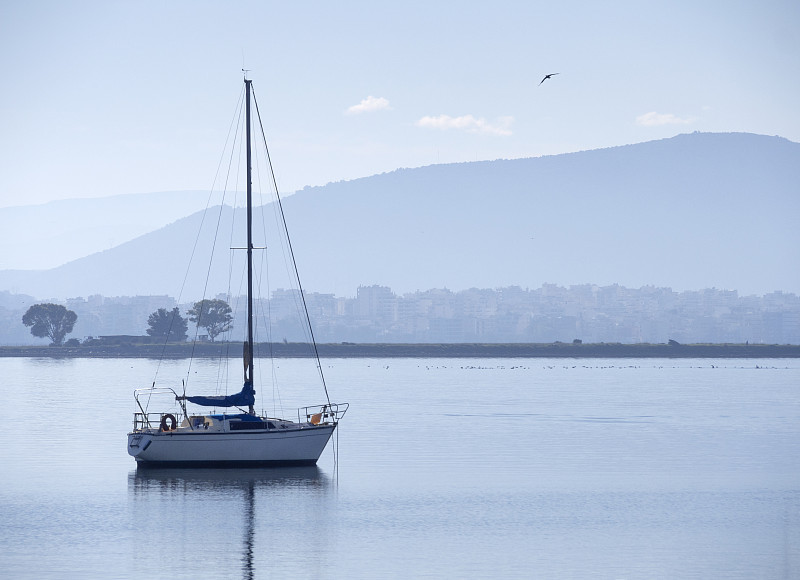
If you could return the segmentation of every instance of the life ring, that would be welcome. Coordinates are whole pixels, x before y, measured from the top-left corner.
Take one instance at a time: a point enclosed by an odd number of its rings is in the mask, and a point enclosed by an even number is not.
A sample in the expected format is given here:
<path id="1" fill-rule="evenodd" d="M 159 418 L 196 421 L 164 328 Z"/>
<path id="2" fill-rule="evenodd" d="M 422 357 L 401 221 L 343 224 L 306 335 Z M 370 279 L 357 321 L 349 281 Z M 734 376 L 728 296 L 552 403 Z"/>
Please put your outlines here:
<path id="1" fill-rule="evenodd" d="M 175 416 L 171 414 L 166 414 L 161 418 L 160 429 L 162 431 L 170 431 L 175 430 L 177 425 L 177 421 Z"/>

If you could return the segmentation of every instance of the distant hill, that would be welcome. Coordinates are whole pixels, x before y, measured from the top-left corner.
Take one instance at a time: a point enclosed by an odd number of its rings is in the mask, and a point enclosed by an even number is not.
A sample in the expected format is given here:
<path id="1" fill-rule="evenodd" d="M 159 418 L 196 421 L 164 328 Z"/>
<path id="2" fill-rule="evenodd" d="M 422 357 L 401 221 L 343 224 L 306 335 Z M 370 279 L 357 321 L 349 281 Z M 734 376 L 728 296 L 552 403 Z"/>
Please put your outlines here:
<path id="1" fill-rule="evenodd" d="M 419 289 L 518 286 L 535 288 L 546 282 L 568 285 L 580 283 L 665 286 L 680 290 L 712 287 L 734 289 L 743 294 L 763 294 L 777 289 L 800 294 L 800 145 L 782 138 L 739 133 L 721 134 L 695 133 L 647 143 L 537 158 L 438 165 L 393 172 L 301 190 L 283 200 L 305 289 L 351 296 L 359 285 L 384 284 L 399 293 Z M 43 297 L 151 294 L 177 295 L 184 282 L 185 269 L 202 215 L 194 214 L 129 242 L 46 271 L 0 271 L 0 289 Z M 192 298 L 205 283 L 205 271 L 187 282 L 184 299 Z M 210 289 L 226 290 L 227 275 L 212 271 Z M 221 217 L 223 232 L 236 212 L 227 207 Z M 237 242 L 225 239 L 216 246 L 221 252 Z M 206 259 L 200 250 L 194 260 Z"/>
<path id="2" fill-rule="evenodd" d="M 209 192 L 195 191 L 180 191 L 121 195 L 102 198 L 92 198 L 61 200 L 40 204 L 0 208 L 0 248 L 9 249 L 0 253 L 0 271 L 7 269 L 48 269 L 102 250 L 111 248 L 157 229 L 206 206 Z"/>

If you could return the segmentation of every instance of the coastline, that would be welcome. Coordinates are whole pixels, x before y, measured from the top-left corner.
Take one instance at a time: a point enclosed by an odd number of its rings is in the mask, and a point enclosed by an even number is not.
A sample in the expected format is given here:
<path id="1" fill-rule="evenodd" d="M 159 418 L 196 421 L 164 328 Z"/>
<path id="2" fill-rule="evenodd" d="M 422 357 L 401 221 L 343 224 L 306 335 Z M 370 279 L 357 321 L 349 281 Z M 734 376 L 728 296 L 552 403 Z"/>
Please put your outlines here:
<path id="1" fill-rule="evenodd" d="M 560 343 L 422 343 L 412 344 L 375 343 L 324 343 L 316 346 L 320 358 L 800 358 L 800 345 L 734 344 L 632 344 L 610 343 L 584 344 Z M 242 354 L 242 344 L 230 343 L 104 344 L 73 346 L 0 346 L 0 357 L 59 358 L 164 358 L 168 359 L 229 357 L 238 359 Z M 255 357 L 306 358 L 315 356 L 309 343 L 281 343 L 257 343 L 255 350 Z"/>

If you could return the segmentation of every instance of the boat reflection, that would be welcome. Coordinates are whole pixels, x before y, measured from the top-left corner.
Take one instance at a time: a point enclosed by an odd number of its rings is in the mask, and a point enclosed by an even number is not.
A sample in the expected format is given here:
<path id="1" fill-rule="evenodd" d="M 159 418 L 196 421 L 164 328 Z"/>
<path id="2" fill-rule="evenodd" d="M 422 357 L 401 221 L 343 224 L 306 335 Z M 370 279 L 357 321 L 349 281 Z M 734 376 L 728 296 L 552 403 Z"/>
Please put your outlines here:
<path id="1" fill-rule="evenodd" d="M 315 465 L 310 466 L 233 469 L 209 468 L 205 469 L 191 468 L 151 468 L 139 467 L 129 474 L 129 487 L 134 493 L 158 491 L 175 491 L 180 490 L 201 492 L 233 488 L 242 489 L 249 484 L 259 487 L 263 487 L 323 489 L 330 484 L 330 479 Z"/>
<path id="2" fill-rule="evenodd" d="M 241 576 L 247 580 L 255 578 L 255 542 L 260 522 L 275 516 L 276 504 L 295 507 L 308 501 L 297 501 L 298 495 L 310 499 L 316 496 L 325 496 L 332 480 L 316 466 L 298 467 L 231 469 L 163 468 L 149 469 L 140 467 L 129 473 L 128 482 L 129 496 L 134 503 L 137 520 L 153 524 L 155 518 L 155 536 L 162 534 L 171 538 L 183 538 L 189 542 L 195 541 L 187 529 L 197 526 L 192 514 L 207 513 L 209 506 L 223 509 L 231 522 L 241 519 Z M 257 513 L 257 499 L 261 500 L 261 514 Z M 320 508 L 320 502 L 312 499 L 310 503 Z"/>

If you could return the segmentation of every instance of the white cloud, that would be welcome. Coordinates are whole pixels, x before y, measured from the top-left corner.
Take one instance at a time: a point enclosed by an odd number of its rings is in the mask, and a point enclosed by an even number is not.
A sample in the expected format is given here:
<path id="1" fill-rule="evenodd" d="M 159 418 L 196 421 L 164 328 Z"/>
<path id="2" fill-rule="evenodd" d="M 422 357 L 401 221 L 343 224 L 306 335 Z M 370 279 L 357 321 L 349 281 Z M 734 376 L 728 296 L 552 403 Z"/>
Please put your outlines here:
<path id="1" fill-rule="evenodd" d="M 483 133 L 496 135 L 507 136 L 512 134 L 510 127 L 513 121 L 513 117 L 500 117 L 494 125 L 481 118 L 476 118 L 471 115 L 466 115 L 458 117 L 452 117 L 448 115 L 440 115 L 435 117 L 431 116 L 426 116 L 420 119 L 416 123 L 417 126 L 422 127 L 433 128 L 445 130 L 450 129 L 456 129 L 463 130 L 474 133 Z"/>
<path id="2" fill-rule="evenodd" d="M 359 104 L 351 106 L 346 110 L 347 114 L 358 114 L 366 112 L 372 112 L 391 108 L 387 99 L 382 97 L 377 97 L 369 96 L 362 100 Z"/>
<path id="3" fill-rule="evenodd" d="M 672 114 L 663 114 L 655 112 L 649 112 L 637 117 L 636 120 L 637 125 L 650 127 L 651 126 L 657 126 L 677 124 L 688 124 L 693 122 L 694 118 L 681 118 Z"/>

